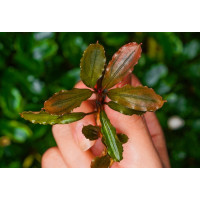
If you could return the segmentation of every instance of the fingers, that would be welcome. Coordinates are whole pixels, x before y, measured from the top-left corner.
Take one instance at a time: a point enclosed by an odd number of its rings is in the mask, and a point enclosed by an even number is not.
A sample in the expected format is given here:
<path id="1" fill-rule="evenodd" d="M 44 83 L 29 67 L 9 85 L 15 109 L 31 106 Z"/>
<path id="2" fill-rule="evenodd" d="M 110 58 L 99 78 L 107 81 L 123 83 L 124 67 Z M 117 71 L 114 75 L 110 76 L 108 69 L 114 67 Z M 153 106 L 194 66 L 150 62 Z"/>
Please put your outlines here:
<path id="1" fill-rule="evenodd" d="M 85 151 L 89 149 L 90 147 L 94 145 L 95 142 L 87 139 L 85 137 L 82 133 L 82 127 L 90 124 L 95 125 L 95 120 L 94 115 L 90 115 L 77 122 L 73 123 L 69 125 L 71 127 L 74 138 L 77 143 L 81 149 L 81 150 Z M 95 95 L 93 93 L 92 97 L 89 98 L 89 100 L 83 102 L 80 107 L 77 108 L 72 111 L 74 112 L 81 112 L 88 113 L 94 111 L 95 107 L 95 102 L 91 99 L 95 99 Z M 84 85 L 82 81 L 79 81 L 75 86 L 75 88 L 86 89 L 84 88 L 88 89 L 88 87 Z"/>
<path id="2" fill-rule="evenodd" d="M 90 124 L 95 125 L 95 120 L 93 115 L 89 115 L 87 116 L 81 120 L 70 124 L 62 125 L 54 125 L 52 130 L 59 149 L 67 166 L 72 168 L 77 167 L 90 167 L 91 160 L 93 159 L 93 154 L 89 151 L 85 151 L 88 150 L 94 143 L 94 141 L 89 141 L 91 140 L 86 139 L 82 133 L 82 126 Z M 86 113 L 94 111 L 92 110 L 94 109 L 90 99 L 90 103 L 89 101 L 84 101 L 79 108 L 74 109 L 73 112 L 84 112 Z M 81 82 L 80 82 L 74 87 L 79 88 L 86 88 L 86 86 Z"/>
<path id="3" fill-rule="evenodd" d="M 161 127 L 159 122 L 155 114 L 156 113 L 148 112 L 144 114 L 144 119 L 145 121 L 151 136 L 156 149 L 157 149 L 159 155 L 162 161 L 164 166 L 166 167 L 170 167 L 169 157 L 168 156 L 166 144 L 164 134 Z M 133 75 L 132 76 L 131 84 L 134 86 L 136 86 L 141 85 L 141 84 L 137 77 Z"/>
<path id="4" fill-rule="evenodd" d="M 43 169 L 44 168 L 66 168 L 67 166 L 63 159 L 63 158 L 60 152 L 57 147 L 53 147 L 49 149 L 43 154 L 41 164 Z"/>
<path id="5" fill-rule="evenodd" d="M 78 145 L 75 141 L 73 136 L 72 129 L 70 125 L 54 125 L 52 131 L 57 144 L 60 151 L 62 155 L 64 160 L 68 167 L 73 168 L 80 168 L 89 167 L 90 165 L 90 163 L 93 157 L 91 153 L 92 152 L 86 151 L 87 152 L 82 151 Z"/>
<path id="6" fill-rule="evenodd" d="M 92 152 L 94 156 L 101 156 L 102 153 L 105 148 L 104 144 L 102 142 L 100 137 L 99 140 L 98 138 L 94 145 L 93 147 L 92 145 L 91 152 Z"/>
<path id="7" fill-rule="evenodd" d="M 85 137 L 82 132 L 83 125 L 84 126 L 86 126 L 90 124 L 93 125 L 95 125 L 95 120 L 94 115 L 88 115 L 81 120 L 74 123 L 68 125 L 70 128 L 76 142 L 82 151 L 85 151 L 89 149 L 95 142 L 85 138 Z M 74 112 L 81 112 L 88 113 L 94 111 L 94 109 L 90 102 L 86 101 L 84 102 L 83 102 L 79 108 L 74 109 Z"/>

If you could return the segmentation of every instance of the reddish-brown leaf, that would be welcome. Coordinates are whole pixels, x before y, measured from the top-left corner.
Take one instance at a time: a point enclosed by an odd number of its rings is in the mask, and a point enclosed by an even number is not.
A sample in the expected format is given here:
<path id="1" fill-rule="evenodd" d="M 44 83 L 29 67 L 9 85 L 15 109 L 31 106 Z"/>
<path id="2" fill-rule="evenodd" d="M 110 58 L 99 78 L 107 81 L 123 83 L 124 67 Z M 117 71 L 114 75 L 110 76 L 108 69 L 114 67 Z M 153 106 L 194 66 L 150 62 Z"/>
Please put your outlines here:
<path id="1" fill-rule="evenodd" d="M 80 106 L 82 102 L 83 101 L 87 100 L 92 94 L 92 91 L 88 89 L 79 89 L 75 88 L 71 90 L 63 90 L 57 93 L 56 93 L 44 103 L 44 107 L 45 111 L 51 114 L 61 115 L 67 113 L 71 112 L 73 109 Z"/>
<path id="2" fill-rule="evenodd" d="M 135 114 L 137 115 L 141 115 L 145 113 L 146 112 L 140 111 L 139 111 L 132 109 L 126 107 L 116 103 L 112 101 L 111 101 L 106 104 L 112 109 L 126 115 L 130 115 L 130 116 Z"/>
<path id="3" fill-rule="evenodd" d="M 106 69 L 105 74 L 103 79 L 102 84 L 103 89 L 108 89 L 112 87 L 121 81 L 122 81 L 123 78 L 133 71 L 134 65 L 136 65 L 141 55 L 142 50 L 141 48 L 141 44 L 138 44 L 134 42 L 130 43 L 129 43 L 123 46 L 113 55 L 112 59 L 109 63 Z"/>
<path id="4" fill-rule="evenodd" d="M 149 111 L 155 111 L 163 106 L 164 102 L 166 102 L 167 101 L 163 100 L 161 96 L 156 94 L 152 88 L 147 88 L 149 87 L 143 86 L 133 87 L 129 85 L 127 85 L 121 88 L 118 88 L 110 90 L 109 89 L 108 96 L 109 98 L 116 103 L 120 104 L 131 109 L 133 109 L 139 111 L 144 111 L 142 112 Z"/>

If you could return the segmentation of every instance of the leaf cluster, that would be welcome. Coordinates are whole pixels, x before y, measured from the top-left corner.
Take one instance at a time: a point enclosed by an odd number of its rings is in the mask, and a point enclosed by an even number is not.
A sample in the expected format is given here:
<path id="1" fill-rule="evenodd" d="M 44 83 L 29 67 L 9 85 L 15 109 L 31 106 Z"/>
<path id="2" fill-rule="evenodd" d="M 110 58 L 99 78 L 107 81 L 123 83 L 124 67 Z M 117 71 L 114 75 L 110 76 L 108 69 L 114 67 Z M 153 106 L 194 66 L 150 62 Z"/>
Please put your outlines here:
<path id="1" fill-rule="evenodd" d="M 55 124 L 68 124 L 80 120 L 90 114 L 95 114 L 96 118 L 96 126 L 89 125 L 83 127 L 82 131 L 86 138 L 93 140 L 100 138 L 105 146 L 105 150 L 103 151 L 102 156 L 94 159 L 91 164 L 91 167 L 110 167 L 114 161 L 119 163 L 123 158 L 123 144 L 128 141 L 128 137 L 124 134 L 120 133 L 117 134 L 115 127 L 111 123 L 105 111 L 105 105 L 116 111 L 126 115 L 141 115 L 147 112 L 153 112 L 162 107 L 165 101 L 159 95 L 155 93 L 153 89 L 143 86 L 134 87 L 130 85 L 126 85 L 120 88 L 113 87 L 117 84 L 123 81 L 133 70 L 135 65 L 137 64 L 142 52 L 141 45 L 134 42 L 129 43 L 121 47 L 113 56 L 110 62 L 106 65 L 106 58 L 103 46 L 98 43 L 92 44 L 85 50 L 81 59 L 80 66 L 81 70 L 80 75 L 81 79 L 88 89 L 79 89 L 75 88 L 71 90 L 62 90 L 54 95 L 46 101 L 44 103 L 44 108 L 39 112 L 26 111 L 21 113 L 21 117 L 33 123 L 54 125 Z M 93 113 L 79 113 L 73 112 L 73 109 L 80 106 L 82 102 L 87 100 L 94 94 L 96 97 L 96 107 Z M 106 97 L 109 97 L 110 101 L 106 102 Z"/>

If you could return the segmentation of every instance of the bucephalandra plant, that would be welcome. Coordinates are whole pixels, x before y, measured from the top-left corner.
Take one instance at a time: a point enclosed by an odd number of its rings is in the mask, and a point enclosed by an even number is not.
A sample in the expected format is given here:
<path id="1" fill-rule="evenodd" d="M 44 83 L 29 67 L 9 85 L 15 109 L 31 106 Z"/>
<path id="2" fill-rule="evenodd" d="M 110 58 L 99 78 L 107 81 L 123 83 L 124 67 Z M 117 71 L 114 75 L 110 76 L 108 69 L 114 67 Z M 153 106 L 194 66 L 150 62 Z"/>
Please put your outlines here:
<path id="1" fill-rule="evenodd" d="M 116 130 L 111 123 L 105 112 L 104 106 L 107 105 L 112 109 L 126 115 L 141 115 L 148 111 L 149 112 L 153 112 L 162 107 L 165 101 L 162 97 L 156 94 L 153 89 L 143 86 L 134 87 L 128 84 L 120 88 L 112 88 L 117 84 L 125 79 L 132 72 L 140 57 L 142 52 L 141 45 L 134 42 L 129 43 L 121 47 L 113 56 L 111 61 L 106 66 L 106 60 L 104 48 L 98 42 L 95 44 L 91 44 L 85 51 L 80 63 L 81 70 L 80 75 L 82 81 L 89 89 L 80 89 L 74 88 L 71 90 L 61 90 L 60 92 L 56 93 L 44 103 L 44 108 L 38 112 L 26 111 L 21 113 L 21 117 L 33 123 L 38 124 L 50 125 L 59 124 L 67 124 L 83 119 L 86 115 L 95 114 L 96 126 L 90 125 L 82 127 L 82 132 L 87 139 L 92 140 L 96 140 L 100 137 L 105 147 L 105 149 L 100 157 L 96 157 L 91 163 L 91 167 L 110 167 L 113 162 L 120 162 L 123 158 L 123 144 L 128 141 L 128 137 L 122 133 L 116 133 Z M 72 112 L 74 108 L 79 107 L 83 101 L 85 101 L 90 98 L 92 94 L 96 94 L 96 107 L 94 111 L 89 113 L 77 112 Z M 110 102 L 105 102 L 106 96 L 110 98 Z"/>

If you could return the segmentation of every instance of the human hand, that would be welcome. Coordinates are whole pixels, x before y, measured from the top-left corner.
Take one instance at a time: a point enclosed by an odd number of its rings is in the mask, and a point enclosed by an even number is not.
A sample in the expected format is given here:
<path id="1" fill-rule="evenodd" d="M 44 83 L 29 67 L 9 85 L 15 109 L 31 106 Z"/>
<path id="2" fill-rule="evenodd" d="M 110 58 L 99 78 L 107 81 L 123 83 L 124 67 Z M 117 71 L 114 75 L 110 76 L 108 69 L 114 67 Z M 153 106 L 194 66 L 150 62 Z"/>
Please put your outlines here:
<path id="1" fill-rule="evenodd" d="M 155 114 L 150 112 L 145 113 L 143 116 L 139 116 L 135 115 L 131 116 L 124 115 L 111 109 L 107 106 L 105 106 L 105 110 L 111 122 L 118 132 L 126 134 L 129 139 L 127 143 L 123 145 L 124 149 L 122 162 L 114 163 L 112 167 L 120 168 L 143 167 L 170 167 L 170 164 L 163 132 Z M 93 115 L 89 115 L 79 121 L 71 124 L 59 125 L 53 125 L 52 131 L 58 147 L 52 147 L 45 152 L 42 158 L 42 167 L 47 168 L 45 167 L 63 168 L 61 167 L 73 168 L 80 167 L 78 168 L 90 167 L 91 160 L 96 156 L 100 156 L 104 148 L 100 138 L 96 142 L 87 140 L 82 133 L 82 129 L 83 125 L 88 125 L 90 124 L 95 125 L 95 119 Z M 89 100 L 82 103 L 80 107 L 75 109 L 76 112 L 92 112 L 94 109 L 94 99 L 93 95 Z M 125 82 L 135 86 L 140 85 L 140 83 L 134 75 L 129 76 Z M 79 88 L 87 88 L 81 81 L 74 87 Z"/>

